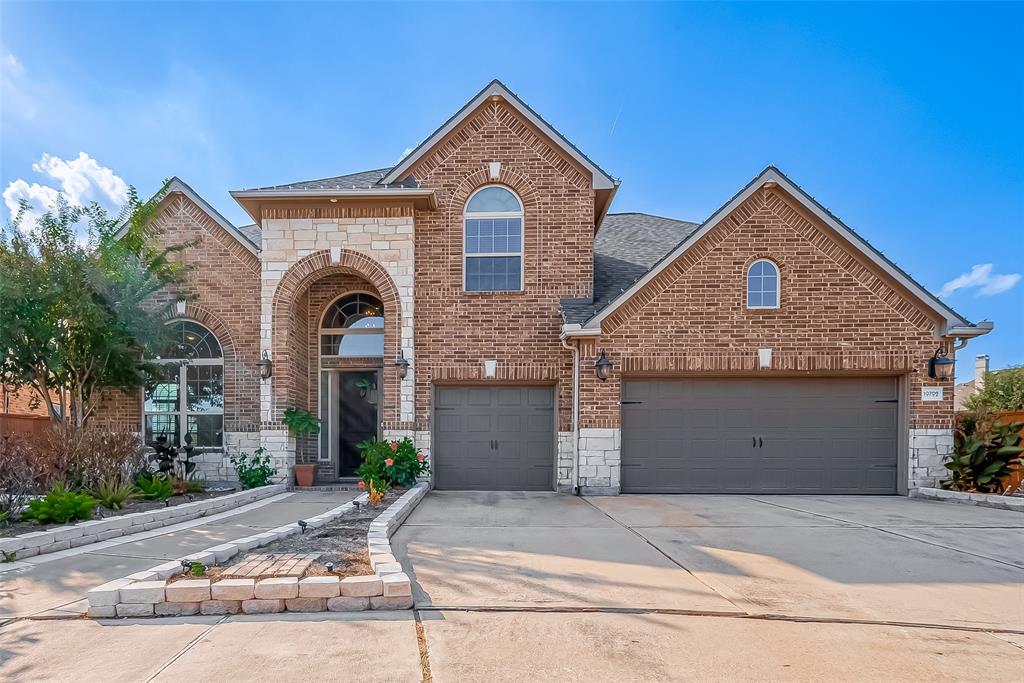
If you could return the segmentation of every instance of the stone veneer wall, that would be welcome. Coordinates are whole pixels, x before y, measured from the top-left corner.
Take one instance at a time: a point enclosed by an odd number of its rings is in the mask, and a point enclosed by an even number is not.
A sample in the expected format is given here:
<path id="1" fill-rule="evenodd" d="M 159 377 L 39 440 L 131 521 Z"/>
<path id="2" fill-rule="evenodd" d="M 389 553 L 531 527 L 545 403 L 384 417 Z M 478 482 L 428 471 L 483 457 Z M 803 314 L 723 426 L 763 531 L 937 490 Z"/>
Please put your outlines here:
<path id="1" fill-rule="evenodd" d="M 309 286 L 322 278 L 342 273 L 363 278 L 379 292 L 385 308 L 385 362 L 402 352 L 412 365 L 406 379 L 399 380 L 393 361 L 383 363 L 383 401 L 381 418 L 386 430 L 412 427 L 415 419 L 414 392 L 415 381 L 414 316 L 414 231 L 411 207 L 342 207 L 270 209 L 264 210 L 260 331 L 261 350 L 266 350 L 275 362 L 274 376 L 261 386 L 261 414 L 265 447 L 288 466 L 295 462 L 295 443 L 279 438 L 281 414 L 291 403 L 307 409 L 316 409 L 309 396 L 315 392 L 309 388 L 309 353 L 302 363 L 289 361 L 291 337 L 300 338 L 303 346 L 308 345 Z M 291 319 L 302 316 L 302 330 L 291 330 Z M 275 314 L 290 319 L 275 320 Z"/>
<path id="2" fill-rule="evenodd" d="M 910 458 L 908 472 L 908 484 L 911 489 L 921 487 L 937 487 L 941 478 L 946 478 L 948 471 L 943 465 L 944 461 L 953 452 L 953 429 L 911 429 L 909 435 Z"/>

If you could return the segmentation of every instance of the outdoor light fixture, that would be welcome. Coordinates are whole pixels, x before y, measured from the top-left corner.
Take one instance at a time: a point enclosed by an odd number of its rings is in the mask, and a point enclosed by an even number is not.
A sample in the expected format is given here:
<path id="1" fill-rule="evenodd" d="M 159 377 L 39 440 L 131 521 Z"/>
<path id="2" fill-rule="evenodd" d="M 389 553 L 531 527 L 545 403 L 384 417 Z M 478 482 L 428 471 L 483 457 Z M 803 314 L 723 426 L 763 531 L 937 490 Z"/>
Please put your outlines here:
<path id="1" fill-rule="evenodd" d="M 261 379 L 269 379 L 272 375 L 272 370 L 273 364 L 269 357 L 268 351 L 264 350 L 261 359 L 257 364 L 259 368 Z"/>
<path id="2" fill-rule="evenodd" d="M 953 375 L 955 361 L 947 357 L 946 352 L 940 347 L 935 353 L 928 363 L 928 376 L 933 379 L 937 379 L 943 381 L 950 379 Z"/>
<path id="3" fill-rule="evenodd" d="M 406 378 L 410 364 L 408 360 L 404 356 L 404 352 L 401 350 L 396 358 L 395 363 L 398 369 L 398 374 L 400 379 Z"/>
<path id="4" fill-rule="evenodd" d="M 326 562 L 325 565 L 326 570 L 330 573 L 333 573 L 334 565 L 334 563 L 330 562 Z"/>
<path id="5" fill-rule="evenodd" d="M 192 562 L 188 560 L 181 560 L 180 563 L 184 574 L 185 573 L 190 573 L 191 569 Z"/>
<path id="6" fill-rule="evenodd" d="M 194 500 L 194 495 L 190 493 L 185 495 L 188 502 L 193 502 Z"/>
<path id="7" fill-rule="evenodd" d="M 597 378 L 602 381 L 606 381 L 610 375 L 614 364 L 607 358 L 605 350 L 602 349 L 599 358 L 594 365 Z"/>
<path id="8" fill-rule="evenodd" d="M 307 522 L 303 520 L 299 520 L 298 523 L 298 527 L 299 525 L 301 531 L 300 533 L 304 534 L 308 526 Z"/>

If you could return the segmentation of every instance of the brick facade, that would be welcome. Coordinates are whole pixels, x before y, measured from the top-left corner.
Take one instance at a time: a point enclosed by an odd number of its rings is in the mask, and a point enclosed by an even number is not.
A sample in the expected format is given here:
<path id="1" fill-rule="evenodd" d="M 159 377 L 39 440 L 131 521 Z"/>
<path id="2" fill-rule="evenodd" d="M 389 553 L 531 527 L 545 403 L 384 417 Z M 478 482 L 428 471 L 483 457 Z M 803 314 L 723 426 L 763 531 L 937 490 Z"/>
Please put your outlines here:
<path id="1" fill-rule="evenodd" d="M 196 265 L 190 290 L 198 296 L 186 314 L 214 329 L 225 348 L 225 431 L 234 434 L 225 447 L 261 443 L 284 471 L 294 462 L 318 462 L 315 440 L 296 444 L 280 421 L 285 407 L 319 410 L 319 321 L 327 304 L 346 292 L 365 291 L 381 298 L 385 312 L 385 352 L 375 363 L 381 368 L 381 430 L 385 437 L 410 436 L 428 454 L 431 446 L 432 394 L 437 385 L 468 383 L 528 383 L 555 386 L 558 405 L 555 466 L 558 489 L 570 489 L 575 469 L 584 492 L 618 492 L 620 445 L 619 401 L 622 379 L 636 376 L 873 374 L 899 377 L 909 396 L 902 453 L 911 483 L 927 482 L 948 439 L 952 416 L 952 382 L 943 383 L 943 401 L 922 403 L 921 388 L 938 384 L 924 376 L 928 360 L 939 346 L 951 352 L 950 343 L 939 338 L 940 317 L 775 183 L 759 189 L 601 323 L 600 335 L 575 342 L 581 353 L 578 436 L 572 432 L 572 353 L 561 344 L 561 299 L 592 296 L 596 197 L 590 172 L 506 100 L 490 97 L 415 160 L 404 179 L 432 192 L 437 208 L 425 208 L 404 197 L 284 199 L 260 207 L 262 250 L 257 258 L 184 196 L 168 197 L 161 222 L 174 242 L 201 236 L 204 243 L 184 256 Z M 500 294 L 463 290 L 463 207 L 475 189 L 497 182 L 513 190 L 523 203 L 524 291 Z M 780 269 L 781 307 L 753 310 L 745 308 L 745 268 L 760 257 L 773 260 Z M 118 398 L 107 415 L 139 424 L 138 402 Z M 597 381 L 591 366 L 602 348 L 616 365 L 608 382 Z M 273 377 L 260 383 L 255 364 L 263 350 L 273 359 Z M 756 351 L 772 348 L 772 367 L 759 369 Z M 401 352 L 412 366 L 401 380 L 393 360 Z M 495 378 L 484 377 L 484 360 L 497 362 Z M 366 366 L 361 359 L 334 362 Z"/>

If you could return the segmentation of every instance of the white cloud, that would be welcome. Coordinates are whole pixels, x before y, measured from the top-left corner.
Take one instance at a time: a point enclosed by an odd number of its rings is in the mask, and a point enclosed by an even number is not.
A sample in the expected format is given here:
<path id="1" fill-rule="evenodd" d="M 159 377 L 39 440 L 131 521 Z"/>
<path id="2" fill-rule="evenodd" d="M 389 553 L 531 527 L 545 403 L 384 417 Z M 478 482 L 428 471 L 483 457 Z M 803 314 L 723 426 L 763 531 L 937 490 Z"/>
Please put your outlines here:
<path id="1" fill-rule="evenodd" d="M 411 147 L 406 147 L 401 156 L 396 162 L 396 164 L 401 163 L 407 156 L 413 152 L 415 148 Z"/>
<path id="2" fill-rule="evenodd" d="M 61 195 L 72 205 L 83 206 L 94 201 L 113 213 L 118 211 L 128 199 L 128 187 L 124 180 L 115 174 L 110 168 L 102 166 L 87 154 L 81 151 L 76 159 L 67 160 L 44 153 L 39 161 L 32 165 L 33 171 L 45 175 L 59 187 L 17 179 L 13 181 L 3 190 L 3 200 L 12 218 L 18 213 L 20 200 L 26 200 L 31 207 L 23 218 L 23 226 L 33 226 L 37 217 L 53 206 Z"/>
<path id="3" fill-rule="evenodd" d="M 1013 288 L 1022 277 L 1020 273 L 1002 274 L 993 274 L 993 264 L 978 264 L 973 266 L 969 272 L 960 275 L 944 284 L 939 295 L 946 298 L 960 289 L 977 289 L 975 296 L 990 296 L 1005 292 Z"/>

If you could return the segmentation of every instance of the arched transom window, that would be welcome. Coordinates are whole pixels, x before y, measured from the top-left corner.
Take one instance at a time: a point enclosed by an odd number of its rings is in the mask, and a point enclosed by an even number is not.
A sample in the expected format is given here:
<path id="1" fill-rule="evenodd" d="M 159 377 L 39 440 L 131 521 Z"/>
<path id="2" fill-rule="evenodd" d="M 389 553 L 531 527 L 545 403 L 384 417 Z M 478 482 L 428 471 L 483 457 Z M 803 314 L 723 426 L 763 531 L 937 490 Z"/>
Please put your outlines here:
<path id="1" fill-rule="evenodd" d="M 372 295 L 364 293 L 352 293 L 341 297 L 329 305 L 322 318 L 320 330 L 320 348 L 322 356 L 359 357 L 382 357 L 384 350 L 384 315 L 381 301 Z"/>
<path id="2" fill-rule="evenodd" d="M 779 276 L 778 267 L 771 260 L 762 259 L 756 261 L 749 266 L 747 273 L 747 308 L 778 308 L 780 299 Z"/>
<path id="3" fill-rule="evenodd" d="M 464 217 L 464 287 L 466 291 L 521 291 L 523 278 L 523 209 L 519 198 L 505 187 L 491 185 L 481 188 L 472 195 L 465 206 Z"/>
<path id="4" fill-rule="evenodd" d="M 218 448 L 222 446 L 224 394 L 223 386 L 224 366 L 221 345 L 211 331 L 196 322 L 183 320 L 169 323 L 170 342 L 157 358 L 150 361 L 163 370 L 150 380 L 144 391 L 145 438 L 148 444 L 163 434 L 171 444 L 184 445 L 188 434 L 192 444 L 198 447 Z"/>

